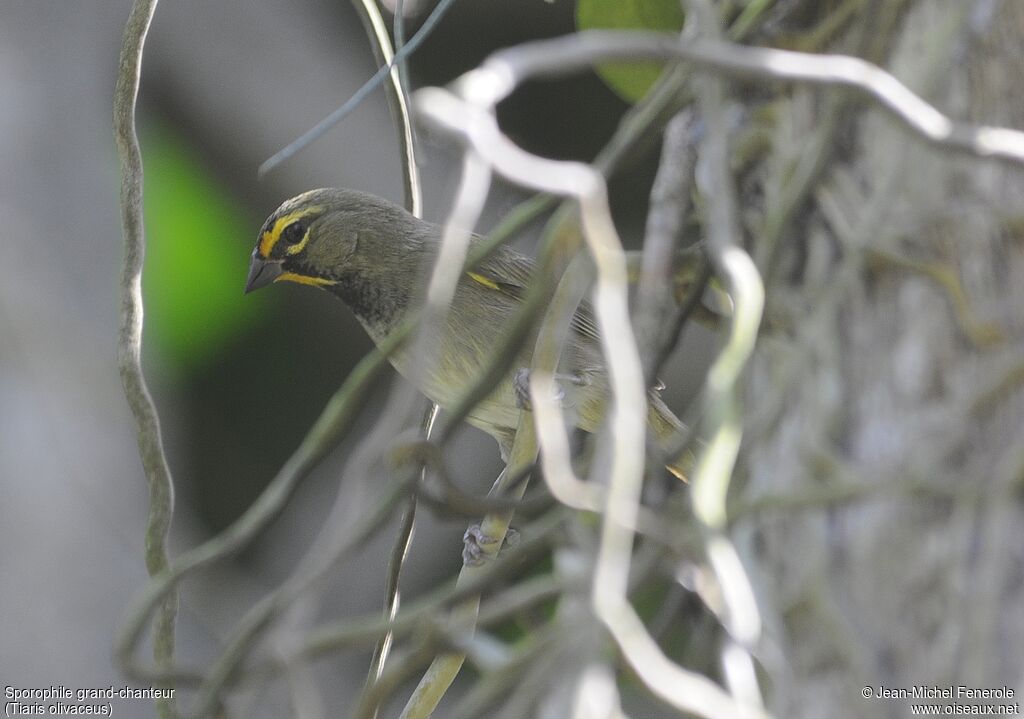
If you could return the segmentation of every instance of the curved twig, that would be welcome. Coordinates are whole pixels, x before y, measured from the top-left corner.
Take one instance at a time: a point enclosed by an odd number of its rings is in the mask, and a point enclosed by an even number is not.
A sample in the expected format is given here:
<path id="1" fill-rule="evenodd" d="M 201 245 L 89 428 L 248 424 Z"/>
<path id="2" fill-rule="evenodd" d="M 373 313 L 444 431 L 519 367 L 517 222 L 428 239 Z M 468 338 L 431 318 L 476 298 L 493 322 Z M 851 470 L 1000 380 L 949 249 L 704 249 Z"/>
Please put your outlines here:
<path id="1" fill-rule="evenodd" d="M 147 525 L 145 558 L 147 570 L 152 578 L 164 572 L 168 566 L 167 539 L 173 513 L 173 481 L 163 448 L 158 413 L 148 389 L 141 365 L 143 310 L 141 283 L 145 249 L 143 214 L 143 165 L 135 124 L 135 107 L 139 86 L 144 43 L 157 4 L 157 0 L 135 0 L 124 31 L 114 98 L 114 134 L 120 160 L 122 178 L 120 195 L 124 256 L 120 286 L 120 325 L 118 341 L 118 364 L 125 395 L 135 420 L 138 448 L 150 489 L 150 505 Z M 168 668 L 173 662 L 177 605 L 177 594 L 170 592 L 163 596 L 155 621 L 154 640 L 154 659 L 159 667 Z M 174 699 L 157 699 L 156 704 L 161 717 L 174 717 L 176 713 Z"/>
<path id="2" fill-rule="evenodd" d="M 404 60 L 397 60 L 377 3 L 372 0 L 352 0 L 355 8 L 359 14 L 381 69 L 390 68 L 385 85 L 386 93 L 398 134 L 399 147 L 403 161 L 403 177 L 406 209 L 415 216 L 423 218 L 422 191 L 415 149 L 414 132 L 408 110 L 407 95 L 402 76 Z M 396 28 L 400 28 L 399 15 L 396 19 Z M 396 43 L 400 34 L 396 32 Z"/>
<path id="3" fill-rule="evenodd" d="M 257 174 L 261 177 L 300 151 L 320 137 L 337 124 L 360 104 L 383 80 L 392 70 L 395 63 L 402 61 L 418 48 L 447 11 L 454 0 L 441 0 L 424 23 L 407 44 L 403 46 L 390 62 L 382 67 L 343 104 L 294 141 L 276 153 L 259 167 Z"/>
<path id="4" fill-rule="evenodd" d="M 569 36 L 529 43 L 495 53 L 476 72 L 484 71 L 496 79 L 494 92 L 506 97 L 513 80 L 558 76 L 589 67 L 599 61 L 611 60 L 630 61 L 676 58 L 739 76 L 756 77 L 851 89 L 865 94 L 919 136 L 943 149 L 1024 164 L 1024 130 L 955 122 L 908 88 L 892 75 L 874 64 L 851 56 L 828 54 L 817 54 L 747 46 L 716 40 L 680 40 L 676 35 L 650 32 L 588 31 Z"/>
<path id="5" fill-rule="evenodd" d="M 400 151 L 403 159 L 403 179 L 406 209 L 417 218 L 423 218 L 422 191 L 415 149 L 415 136 L 408 109 L 407 90 L 404 80 L 405 61 L 396 61 L 393 48 L 377 3 L 372 0 L 353 0 L 353 4 L 360 15 L 379 65 L 390 66 L 386 91 L 397 132 Z M 402 516 L 388 568 L 385 586 L 384 616 L 393 619 L 398 610 L 400 601 L 399 580 L 411 543 L 415 527 L 418 498 L 415 492 L 410 495 Z M 380 638 L 371 659 L 367 682 L 371 683 L 379 680 L 391 648 L 393 636 L 388 632 Z M 424 438 L 429 439 L 440 407 L 430 401 L 421 423 L 421 431 Z M 395 15 L 395 42 L 401 50 L 402 43 L 402 9 L 400 0 Z M 425 480 L 426 470 L 424 466 L 420 471 L 420 484 Z"/>

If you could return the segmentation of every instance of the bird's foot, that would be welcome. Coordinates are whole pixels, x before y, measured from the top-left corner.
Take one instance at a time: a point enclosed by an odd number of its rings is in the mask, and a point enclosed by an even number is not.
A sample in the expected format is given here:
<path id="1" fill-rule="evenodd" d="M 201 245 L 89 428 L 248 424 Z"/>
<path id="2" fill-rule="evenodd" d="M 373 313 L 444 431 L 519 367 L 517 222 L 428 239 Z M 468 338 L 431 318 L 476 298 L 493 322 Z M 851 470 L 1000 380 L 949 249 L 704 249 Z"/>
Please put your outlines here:
<path id="1" fill-rule="evenodd" d="M 505 540 L 502 549 L 513 549 L 518 546 L 521 540 L 521 534 L 517 528 L 509 527 L 506 532 Z"/>
<path id="2" fill-rule="evenodd" d="M 512 382 L 518 408 L 526 410 L 531 408 L 529 384 L 530 372 L 529 368 L 520 368 L 514 373 Z M 553 399 L 560 404 L 566 397 L 565 386 L 584 387 L 590 384 L 590 380 L 583 374 L 575 374 L 555 373 L 554 379 L 557 390 Z"/>
<path id="3" fill-rule="evenodd" d="M 463 561 L 466 566 L 480 566 L 486 562 L 489 557 L 496 556 L 501 546 L 501 538 L 486 534 L 477 523 L 467 528 L 464 537 Z M 520 540 L 520 531 L 510 527 L 506 532 L 504 540 L 505 546 L 511 548 L 517 546 Z"/>
<path id="4" fill-rule="evenodd" d="M 514 373 L 512 382 L 518 408 L 525 410 L 531 409 L 529 383 L 530 372 L 528 368 L 520 368 Z"/>

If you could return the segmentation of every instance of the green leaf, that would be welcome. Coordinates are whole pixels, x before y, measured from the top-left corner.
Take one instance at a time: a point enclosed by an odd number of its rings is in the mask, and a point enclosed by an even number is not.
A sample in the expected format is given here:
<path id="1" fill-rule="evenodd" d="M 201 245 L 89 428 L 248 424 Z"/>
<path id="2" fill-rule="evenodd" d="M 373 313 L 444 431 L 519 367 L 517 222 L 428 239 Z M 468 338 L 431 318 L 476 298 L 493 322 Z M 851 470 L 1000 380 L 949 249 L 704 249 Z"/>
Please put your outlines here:
<path id="1" fill-rule="evenodd" d="M 264 307 L 264 297 L 243 295 L 249 253 L 259 222 L 248 216 L 203 163 L 197 150 L 169 125 L 147 118 L 141 140 L 146 171 L 144 201 L 147 248 L 143 280 L 146 341 L 152 341 L 157 352 L 175 369 L 193 370 L 213 360 L 232 340 L 257 320 Z"/>
<path id="2" fill-rule="evenodd" d="M 645 29 L 679 33 L 682 29 L 684 16 L 678 0 L 577 0 L 576 17 L 578 30 L 603 29 Z M 664 67 L 664 63 L 638 62 L 599 65 L 596 69 L 599 75 L 611 88 L 625 100 L 632 103 L 642 98 L 657 80 Z"/>

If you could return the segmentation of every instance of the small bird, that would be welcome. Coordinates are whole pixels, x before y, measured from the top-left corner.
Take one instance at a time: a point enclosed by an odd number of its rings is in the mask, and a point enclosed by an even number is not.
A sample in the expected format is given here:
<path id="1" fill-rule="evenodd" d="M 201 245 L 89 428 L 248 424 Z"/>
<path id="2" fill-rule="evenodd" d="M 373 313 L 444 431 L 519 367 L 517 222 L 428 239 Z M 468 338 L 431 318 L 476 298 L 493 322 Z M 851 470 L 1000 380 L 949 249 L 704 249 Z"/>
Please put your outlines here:
<path id="1" fill-rule="evenodd" d="M 325 188 L 307 192 L 285 202 L 266 221 L 258 234 L 245 289 L 247 293 L 278 281 L 289 281 L 326 289 L 346 303 L 378 347 L 418 301 L 427 262 L 436 256 L 443 228 L 415 217 L 403 208 L 377 196 L 347 189 Z M 389 357 L 398 373 L 419 383 L 418 390 L 443 408 L 453 407 L 470 378 L 477 376 L 514 317 L 536 267 L 531 259 L 503 245 L 475 268 L 460 277 L 439 344 L 439 358 L 434 367 L 412 371 L 416 360 L 407 346 Z M 592 433 L 599 429 L 610 393 L 596 324 L 588 305 L 582 304 L 573 318 L 571 338 L 565 346 L 558 371 L 561 404 L 581 429 Z M 504 460 L 508 456 L 523 404 L 522 374 L 529 368 L 532 342 L 526 342 L 513 367 L 517 367 L 469 415 L 466 421 L 496 438 Z M 648 429 L 667 456 L 687 429 L 652 390 L 649 398 Z M 688 453 L 668 462 L 667 470 L 684 480 L 690 459 Z M 483 239 L 473 235 L 471 244 Z"/>

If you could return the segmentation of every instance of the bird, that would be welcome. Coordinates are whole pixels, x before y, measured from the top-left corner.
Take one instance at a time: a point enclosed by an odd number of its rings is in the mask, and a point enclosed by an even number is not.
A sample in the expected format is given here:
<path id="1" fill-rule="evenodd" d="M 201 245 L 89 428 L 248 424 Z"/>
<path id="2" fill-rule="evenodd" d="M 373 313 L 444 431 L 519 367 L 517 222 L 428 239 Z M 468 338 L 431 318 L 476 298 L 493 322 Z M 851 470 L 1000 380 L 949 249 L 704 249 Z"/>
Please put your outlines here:
<path id="1" fill-rule="evenodd" d="M 319 188 L 287 200 L 269 216 L 257 235 L 244 292 L 248 293 L 276 282 L 286 281 L 320 288 L 342 299 L 378 347 L 421 301 L 424 271 L 439 249 L 443 227 L 414 216 L 402 207 L 372 194 L 344 188 Z M 453 408 L 470 379 L 478 375 L 515 316 L 537 267 L 531 258 L 502 245 L 474 268 L 461 274 L 440 337 L 437 361 L 430 367 L 418 367 L 408 343 L 388 357 L 398 373 L 417 384 L 417 390 L 444 409 Z M 579 428 L 589 433 L 599 431 L 611 395 L 597 325 L 586 301 L 577 308 L 558 369 L 560 404 Z M 494 437 L 506 462 L 525 402 L 523 380 L 533 345 L 527 341 L 513 364 L 514 369 L 468 415 L 465 421 Z M 652 388 L 648 398 L 647 425 L 670 473 L 685 481 L 693 456 L 686 452 L 672 456 L 687 430 Z M 478 235 L 471 236 L 471 247 L 483 241 Z"/>

